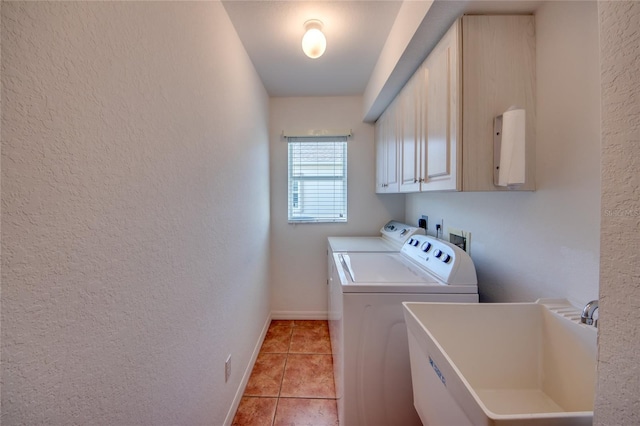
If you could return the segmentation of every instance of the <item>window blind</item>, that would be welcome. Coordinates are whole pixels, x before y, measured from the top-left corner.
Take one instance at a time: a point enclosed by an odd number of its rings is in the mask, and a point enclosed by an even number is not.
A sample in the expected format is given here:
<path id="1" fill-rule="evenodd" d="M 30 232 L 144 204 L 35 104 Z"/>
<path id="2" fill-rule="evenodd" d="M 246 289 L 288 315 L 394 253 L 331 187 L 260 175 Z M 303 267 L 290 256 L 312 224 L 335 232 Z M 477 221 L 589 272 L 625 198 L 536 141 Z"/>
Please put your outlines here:
<path id="1" fill-rule="evenodd" d="M 288 219 L 289 223 L 312 222 L 347 222 L 347 136 L 315 137 L 288 137 Z"/>

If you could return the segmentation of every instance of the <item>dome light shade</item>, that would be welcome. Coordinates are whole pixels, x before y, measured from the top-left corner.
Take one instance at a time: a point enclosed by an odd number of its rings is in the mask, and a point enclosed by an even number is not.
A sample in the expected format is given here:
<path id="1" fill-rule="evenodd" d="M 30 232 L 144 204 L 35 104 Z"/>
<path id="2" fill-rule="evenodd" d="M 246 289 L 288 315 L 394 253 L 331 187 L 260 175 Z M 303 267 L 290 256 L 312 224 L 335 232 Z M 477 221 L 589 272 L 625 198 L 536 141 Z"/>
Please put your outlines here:
<path id="1" fill-rule="evenodd" d="M 310 20 L 305 22 L 304 26 L 306 31 L 302 39 L 302 48 L 305 54 L 310 58 L 314 59 L 322 56 L 326 49 L 326 39 L 321 30 L 322 28 L 322 22 L 318 20 Z"/>

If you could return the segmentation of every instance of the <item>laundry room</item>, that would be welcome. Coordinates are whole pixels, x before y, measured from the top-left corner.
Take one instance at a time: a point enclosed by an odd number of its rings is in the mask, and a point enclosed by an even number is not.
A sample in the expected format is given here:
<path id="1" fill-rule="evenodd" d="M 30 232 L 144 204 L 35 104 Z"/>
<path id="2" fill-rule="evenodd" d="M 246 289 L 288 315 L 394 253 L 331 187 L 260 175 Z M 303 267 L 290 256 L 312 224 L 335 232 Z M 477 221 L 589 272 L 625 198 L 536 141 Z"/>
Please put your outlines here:
<path id="1" fill-rule="evenodd" d="M 482 306 L 544 302 L 554 319 L 566 304 L 578 310 L 597 300 L 592 338 L 599 354 L 593 362 L 593 402 L 578 421 L 596 424 L 636 424 L 638 383 L 628 372 L 638 364 L 637 323 L 628 319 L 637 311 L 639 230 L 637 89 L 639 4 L 635 1 L 228 1 L 200 2 L 1 2 L 2 164 L 1 423 L 14 424 L 204 425 L 313 424 L 368 425 L 427 424 L 410 383 L 412 374 L 404 315 L 414 315 L 416 334 L 429 314 L 401 303 L 449 302 Z M 301 357 L 326 361 L 331 394 L 296 394 L 286 372 Z M 498 173 L 509 168 L 495 153 L 509 145 L 512 112 L 523 110 L 516 137 L 521 143 L 521 176 L 503 186 Z M 263 367 L 263 353 L 283 364 L 275 394 L 262 395 L 251 374 Z M 455 384 L 445 356 L 424 360 L 434 385 Z M 303 52 L 300 39 L 310 30 L 324 33 L 323 52 Z M 374 239 L 384 250 L 339 249 L 340 239 Z M 266 419 L 238 416 L 244 400 L 266 407 Z M 304 409 L 327 413 L 329 420 L 303 416 Z M 289 335 L 288 349 L 280 351 L 273 342 Z M 390 282 L 405 284 L 397 294 L 384 288 Z M 388 340 L 380 341 L 376 329 L 390 329 Z M 415 290 L 429 276 L 431 291 Z M 482 134 L 483 150 L 468 142 Z M 499 37 L 502 21 L 510 36 Z M 387 357 L 390 345 L 399 351 Z"/>

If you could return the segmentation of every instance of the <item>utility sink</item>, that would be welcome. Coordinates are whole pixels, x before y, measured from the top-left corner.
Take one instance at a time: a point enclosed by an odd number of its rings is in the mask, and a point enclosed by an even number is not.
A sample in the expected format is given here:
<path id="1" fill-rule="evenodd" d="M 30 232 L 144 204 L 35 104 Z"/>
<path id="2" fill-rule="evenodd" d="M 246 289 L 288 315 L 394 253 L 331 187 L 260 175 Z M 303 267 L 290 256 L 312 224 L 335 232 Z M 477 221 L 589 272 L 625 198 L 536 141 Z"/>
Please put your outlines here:
<path id="1" fill-rule="evenodd" d="M 592 425 L 596 373 L 597 329 L 580 323 L 580 311 L 564 300 L 539 299 L 536 303 L 467 304 L 463 303 L 403 303 L 408 335 L 415 407 L 424 425 L 546 425 Z"/>

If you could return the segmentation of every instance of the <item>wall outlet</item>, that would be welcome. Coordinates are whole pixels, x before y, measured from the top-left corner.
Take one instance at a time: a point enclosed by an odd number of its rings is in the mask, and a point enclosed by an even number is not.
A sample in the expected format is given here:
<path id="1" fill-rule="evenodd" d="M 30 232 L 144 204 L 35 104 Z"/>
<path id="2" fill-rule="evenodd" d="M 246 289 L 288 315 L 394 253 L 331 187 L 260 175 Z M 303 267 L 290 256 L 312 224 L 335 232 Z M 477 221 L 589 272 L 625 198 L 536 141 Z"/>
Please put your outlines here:
<path id="1" fill-rule="evenodd" d="M 424 215 L 422 215 L 418 222 L 418 226 L 421 228 L 425 229 L 425 234 L 428 227 L 428 216 Z"/>
<path id="2" fill-rule="evenodd" d="M 460 229 L 448 227 L 447 231 L 449 235 L 449 241 L 453 244 L 459 247 L 463 250 L 470 254 L 471 233 Z"/>
<path id="3" fill-rule="evenodd" d="M 231 354 L 229 354 L 225 362 L 225 383 L 229 380 L 231 373 Z"/>
<path id="4" fill-rule="evenodd" d="M 442 218 L 438 224 L 437 222 L 435 226 L 436 234 L 436 238 L 440 239 L 444 238 L 444 221 Z"/>

